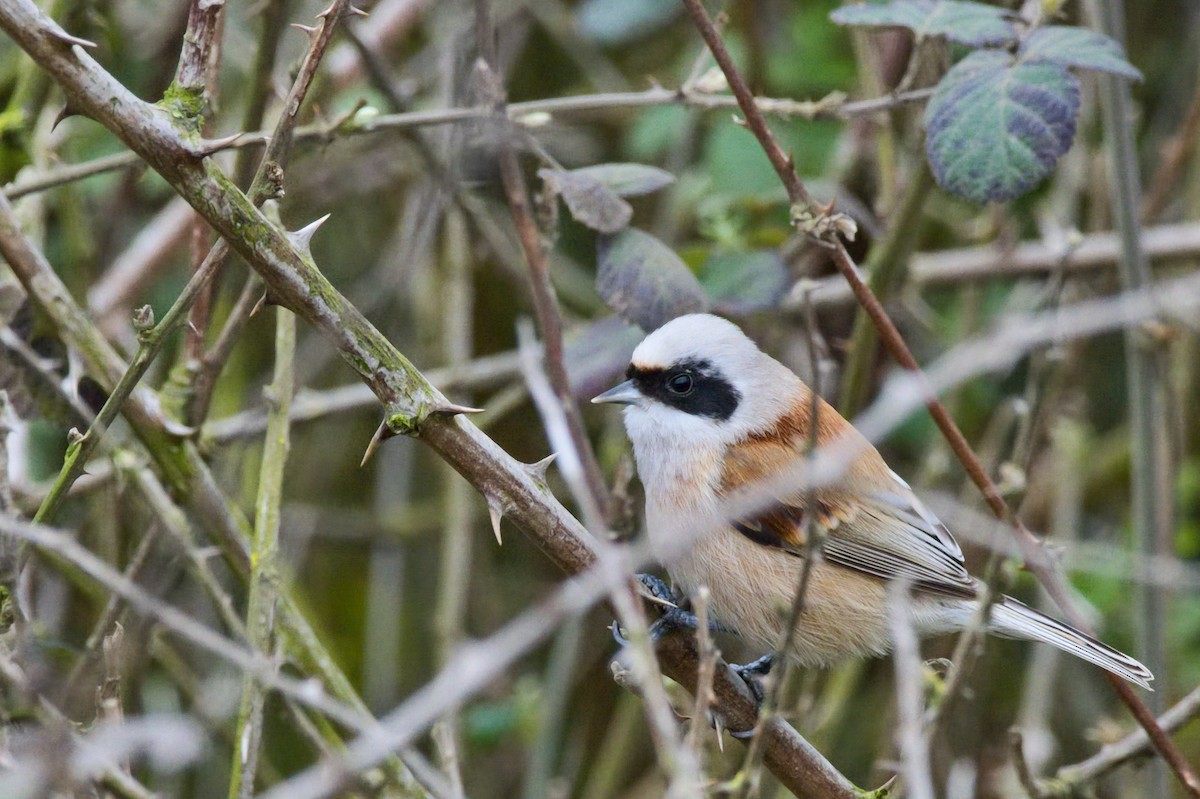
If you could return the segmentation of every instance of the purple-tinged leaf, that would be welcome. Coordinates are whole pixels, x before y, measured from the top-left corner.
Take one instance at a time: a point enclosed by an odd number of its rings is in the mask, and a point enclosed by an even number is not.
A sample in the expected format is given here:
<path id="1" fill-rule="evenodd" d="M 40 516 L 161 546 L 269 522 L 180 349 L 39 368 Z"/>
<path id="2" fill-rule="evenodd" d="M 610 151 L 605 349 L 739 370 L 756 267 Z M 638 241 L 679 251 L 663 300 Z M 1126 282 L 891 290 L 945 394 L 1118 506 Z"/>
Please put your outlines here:
<path id="1" fill-rule="evenodd" d="M 970 54 L 946 74 L 931 99 L 925 114 L 927 155 L 937 181 L 946 190 L 976 202 L 1005 201 L 1017 197 L 1048 176 L 1073 141 L 1080 98 L 1079 82 L 1067 69 L 1056 64 L 1016 61 L 1007 51 L 985 50 Z"/>
<path id="2" fill-rule="evenodd" d="M 561 195 L 572 215 L 578 222 L 602 233 L 614 233 L 625 227 L 632 217 L 632 207 L 615 192 L 594 176 L 583 173 L 579 170 L 556 170 L 543 168 L 537 173 L 553 193 Z"/>
<path id="3" fill-rule="evenodd" d="M 598 265 L 596 287 L 603 300 L 622 318 L 647 330 L 653 330 L 677 316 L 706 310 L 708 303 L 700 283 L 676 253 L 655 237 L 638 229 L 628 228 L 614 235 L 603 235 L 598 238 Z"/>

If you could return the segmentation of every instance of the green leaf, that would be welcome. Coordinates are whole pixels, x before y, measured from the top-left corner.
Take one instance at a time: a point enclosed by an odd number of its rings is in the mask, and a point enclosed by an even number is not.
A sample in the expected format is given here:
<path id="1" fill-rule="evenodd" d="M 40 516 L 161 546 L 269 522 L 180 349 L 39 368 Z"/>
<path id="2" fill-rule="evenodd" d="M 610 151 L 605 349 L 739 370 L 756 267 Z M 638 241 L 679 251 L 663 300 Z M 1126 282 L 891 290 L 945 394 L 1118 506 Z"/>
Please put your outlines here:
<path id="1" fill-rule="evenodd" d="M 598 238 L 598 265 L 596 287 L 603 300 L 622 318 L 647 330 L 653 330 L 676 316 L 706 310 L 707 302 L 703 288 L 684 262 L 664 243 L 644 231 L 630 228 L 613 235 L 603 235 Z"/>
<path id="2" fill-rule="evenodd" d="M 562 196 L 574 218 L 582 224 L 603 233 L 613 233 L 625 227 L 632 217 L 632 207 L 601 181 L 592 175 L 584 174 L 582 170 L 558 170 L 543 168 L 537 172 L 551 192 Z"/>
<path id="3" fill-rule="evenodd" d="M 735 252 L 715 254 L 706 261 L 701 271 L 700 280 L 715 308 L 720 311 L 736 315 L 741 315 L 776 307 L 786 291 L 788 283 L 788 272 L 777 252 L 769 250 Z"/>
<path id="4" fill-rule="evenodd" d="M 959 0 L 896 0 L 885 4 L 868 3 L 842 6 L 831 13 L 830 17 L 836 24 L 872 27 L 903 27 L 912 30 L 917 38 L 938 37 L 973 47 L 996 46 L 1007 45 L 1016 41 L 1016 31 L 1010 19 L 1011 13 L 1004 8 Z"/>
<path id="5" fill-rule="evenodd" d="M 571 170 L 572 174 L 597 180 L 616 194 L 622 197 L 638 196 L 654 192 L 674 182 L 676 178 L 670 172 L 656 167 L 634 163 L 607 163 Z"/>
<path id="6" fill-rule="evenodd" d="M 605 45 L 619 45 L 645 36 L 658 30 L 674 19 L 683 8 L 677 0 L 586 0 L 577 9 L 577 23 L 581 34 L 587 38 Z"/>
<path id="7" fill-rule="evenodd" d="M 927 106 L 925 115 L 927 155 L 937 181 L 946 190 L 976 202 L 1005 201 L 1021 195 L 1049 175 L 1060 157 L 1068 150 L 1074 138 L 1080 91 L 1077 79 L 1063 67 L 1053 63 L 1016 61 L 1006 51 L 984 50 L 970 54 L 947 73 Z"/>
<path id="8" fill-rule="evenodd" d="M 1127 61 L 1122 47 L 1117 41 L 1097 32 L 1077 27 L 1059 26 L 1048 26 L 1036 30 L 1023 42 L 1018 52 L 1021 61 L 1029 63 L 1053 63 L 1062 66 L 1100 71 L 1140 81 L 1142 77 L 1141 73 Z"/>

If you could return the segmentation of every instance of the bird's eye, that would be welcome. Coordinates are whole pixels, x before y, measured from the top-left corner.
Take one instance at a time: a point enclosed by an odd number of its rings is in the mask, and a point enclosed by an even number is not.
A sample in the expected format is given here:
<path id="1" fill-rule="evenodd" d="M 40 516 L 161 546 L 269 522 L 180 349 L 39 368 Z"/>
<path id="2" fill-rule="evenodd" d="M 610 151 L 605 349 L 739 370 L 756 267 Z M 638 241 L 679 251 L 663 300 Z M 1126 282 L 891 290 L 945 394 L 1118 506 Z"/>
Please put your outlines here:
<path id="1" fill-rule="evenodd" d="M 670 392 L 678 396 L 684 396 L 688 394 L 693 390 L 694 382 L 692 376 L 685 372 L 679 372 L 671 375 L 667 380 L 667 387 Z"/>

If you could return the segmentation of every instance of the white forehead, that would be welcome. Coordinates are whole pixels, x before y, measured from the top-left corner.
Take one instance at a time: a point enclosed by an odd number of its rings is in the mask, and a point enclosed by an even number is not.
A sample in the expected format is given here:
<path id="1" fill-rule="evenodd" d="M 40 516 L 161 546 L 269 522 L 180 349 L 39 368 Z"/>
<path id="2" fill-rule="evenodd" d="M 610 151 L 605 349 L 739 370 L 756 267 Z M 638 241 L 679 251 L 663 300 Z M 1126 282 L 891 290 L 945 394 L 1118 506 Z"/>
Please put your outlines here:
<path id="1" fill-rule="evenodd" d="M 746 363 L 760 353 L 757 345 L 734 324 L 724 319 L 708 314 L 689 314 L 674 319 L 651 333 L 634 351 L 631 362 L 640 368 L 665 368 L 685 359 L 704 359 L 718 366 Z"/>

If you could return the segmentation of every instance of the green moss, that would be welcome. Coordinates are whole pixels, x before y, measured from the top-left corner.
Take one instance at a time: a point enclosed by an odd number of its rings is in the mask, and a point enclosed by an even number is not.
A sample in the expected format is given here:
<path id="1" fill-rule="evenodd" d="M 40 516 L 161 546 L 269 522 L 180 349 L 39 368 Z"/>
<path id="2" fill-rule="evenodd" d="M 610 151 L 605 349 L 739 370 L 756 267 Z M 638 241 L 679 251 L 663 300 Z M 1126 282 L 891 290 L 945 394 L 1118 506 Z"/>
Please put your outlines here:
<path id="1" fill-rule="evenodd" d="M 157 105 L 168 113 L 182 132 L 193 135 L 199 136 L 203 127 L 206 105 L 203 91 L 181 87 L 178 83 L 173 81 L 168 87 Z"/>

